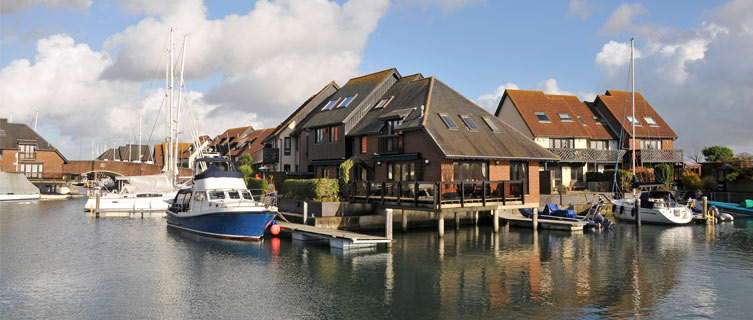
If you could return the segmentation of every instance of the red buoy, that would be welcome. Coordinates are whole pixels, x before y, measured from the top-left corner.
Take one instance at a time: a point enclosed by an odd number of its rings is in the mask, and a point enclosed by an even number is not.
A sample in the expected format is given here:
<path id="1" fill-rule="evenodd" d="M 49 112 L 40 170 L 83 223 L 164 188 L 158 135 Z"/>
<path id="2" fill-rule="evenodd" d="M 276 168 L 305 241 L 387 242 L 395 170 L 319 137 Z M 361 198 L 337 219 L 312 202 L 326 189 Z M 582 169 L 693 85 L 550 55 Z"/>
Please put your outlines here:
<path id="1" fill-rule="evenodd" d="M 280 232 L 280 226 L 278 224 L 274 224 L 270 226 L 270 231 L 272 235 L 278 235 Z"/>

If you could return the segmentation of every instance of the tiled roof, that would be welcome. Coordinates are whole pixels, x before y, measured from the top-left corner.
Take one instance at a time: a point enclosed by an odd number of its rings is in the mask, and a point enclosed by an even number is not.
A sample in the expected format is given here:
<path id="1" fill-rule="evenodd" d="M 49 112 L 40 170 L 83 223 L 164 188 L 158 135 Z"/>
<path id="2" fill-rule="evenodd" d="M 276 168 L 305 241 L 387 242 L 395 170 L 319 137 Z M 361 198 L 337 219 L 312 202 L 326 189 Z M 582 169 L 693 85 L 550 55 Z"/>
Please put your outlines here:
<path id="1" fill-rule="evenodd" d="M 310 114 L 314 113 L 319 104 L 323 101 L 329 101 L 328 97 L 332 95 L 332 92 L 335 92 L 340 89 L 336 82 L 332 81 L 317 93 L 308 99 L 286 119 L 269 135 L 267 139 L 271 139 L 278 135 L 287 127 L 298 118 L 298 123 L 294 123 L 296 127 L 300 126 Z"/>
<path id="2" fill-rule="evenodd" d="M 672 129 L 648 102 L 644 98 L 639 92 L 635 92 L 635 118 L 643 125 L 635 127 L 636 133 L 636 137 L 656 137 L 677 138 L 677 134 Z M 594 107 L 606 114 L 604 115 L 610 118 L 612 122 L 621 126 L 629 136 L 632 131 L 630 122 L 623 118 L 623 115 L 631 116 L 631 106 L 632 102 L 631 97 L 631 92 L 625 91 L 607 90 L 604 95 L 598 95 L 594 103 Z M 644 118 L 652 117 L 658 126 L 650 126 Z"/>
<path id="3" fill-rule="evenodd" d="M 575 96 L 557 95 L 551 95 L 545 94 L 541 91 L 519 90 L 511 90 L 507 89 L 500 103 L 500 108 L 506 97 L 509 97 L 534 136 L 565 137 L 592 137 L 592 132 L 588 128 L 592 123 L 595 128 L 590 109 Z M 549 119 L 548 122 L 539 120 L 535 112 L 544 112 Z M 579 115 L 585 119 L 591 117 L 591 122 L 587 122 L 587 126 L 582 125 L 577 116 Z M 571 117 L 571 121 L 564 121 L 560 119 L 559 114 L 567 114 Z M 602 134 L 600 130 L 595 133 Z"/>
<path id="4" fill-rule="evenodd" d="M 255 130 L 247 137 L 247 141 L 254 141 L 247 147 L 243 147 L 239 149 L 235 149 L 230 151 L 230 156 L 235 156 L 243 154 L 248 154 L 253 156 L 254 152 L 263 149 L 265 139 L 273 133 L 276 129 L 276 127 L 272 128 L 264 129 L 259 129 Z"/>
<path id="5" fill-rule="evenodd" d="M 15 123 L 10 123 L 4 118 L 0 118 L 0 130 L 2 133 L 0 136 L 0 149 L 18 149 L 18 141 L 21 140 L 32 141 L 36 143 L 35 149 L 41 151 L 55 151 L 66 163 L 67 160 L 60 152 L 45 139 L 25 124 Z"/>

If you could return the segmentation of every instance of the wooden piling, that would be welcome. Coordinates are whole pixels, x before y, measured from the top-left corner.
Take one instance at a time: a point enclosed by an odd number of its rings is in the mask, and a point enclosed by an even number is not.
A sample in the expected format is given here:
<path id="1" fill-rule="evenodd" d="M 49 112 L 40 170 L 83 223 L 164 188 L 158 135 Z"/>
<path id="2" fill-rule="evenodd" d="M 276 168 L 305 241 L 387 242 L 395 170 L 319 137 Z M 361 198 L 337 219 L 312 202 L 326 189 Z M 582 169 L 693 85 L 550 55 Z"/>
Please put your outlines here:
<path id="1" fill-rule="evenodd" d="M 636 225 L 639 229 L 641 226 L 641 214 L 640 209 L 641 205 L 641 201 L 640 199 L 636 199 L 634 203 L 635 213 Z"/>
<path id="2" fill-rule="evenodd" d="M 308 206 L 306 201 L 303 201 L 303 224 L 306 225 L 308 213 Z"/>
<path id="3" fill-rule="evenodd" d="M 454 220 L 455 228 L 456 230 L 460 228 L 460 218 L 457 211 L 456 213 L 455 211 L 454 216 Z"/>
<path id="4" fill-rule="evenodd" d="M 538 208 L 533 208 L 532 217 L 532 228 L 533 230 L 537 230 L 538 222 Z"/>
<path id="5" fill-rule="evenodd" d="M 393 209 L 385 209 L 385 236 L 387 239 L 392 240 L 393 238 Z M 391 247 L 392 243 L 390 241 L 388 244 L 387 242 L 387 247 Z"/>
<path id="6" fill-rule="evenodd" d="M 401 211 L 401 216 L 402 232 L 407 232 L 408 221 L 407 220 L 407 215 L 404 209 L 402 210 Z"/>
<path id="7" fill-rule="evenodd" d="M 702 198 L 702 209 L 703 214 L 702 216 L 704 221 L 708 221 L 708 200 L 706 196 L 705 196 L 703 197 Z"/>
<path id="8" fill-rule="evenodd" d="M 474 225 L 478 225 L 479 215 L 479 211 L 474 211 L 473 213 L 473 217 Z"/>
<path id="9" fill-rule="evenodd" d="M 438 213 L 438 234 L 441 239 L 444 235 L 444 216 L 443 211 L 440 210 Z"/>
<path id="10" fill-rule="evenodd" d="M 100 204 L 101 196 L 101 192 L 96 192 L 95 198 L 96 208 L 95 212 L 98 216 L 100 212 Z"/>
<path id="11" fill-rule="evenodd" d="M 495 209 L 497 210 L 492 210 L 493 214 L 493 232 L 495 232 L 495 233 L 499 231 L 499 209 Z"/>

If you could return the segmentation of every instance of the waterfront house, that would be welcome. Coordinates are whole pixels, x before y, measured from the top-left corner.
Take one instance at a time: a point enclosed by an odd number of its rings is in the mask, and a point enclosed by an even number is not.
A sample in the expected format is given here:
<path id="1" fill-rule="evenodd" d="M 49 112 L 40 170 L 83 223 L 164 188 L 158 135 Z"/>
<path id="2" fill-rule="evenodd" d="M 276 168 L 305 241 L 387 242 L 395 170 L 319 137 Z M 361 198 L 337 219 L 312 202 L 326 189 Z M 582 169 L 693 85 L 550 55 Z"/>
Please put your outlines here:
<path id="1" fill-rule="evenodd" d="M 595 109 L 592 104 L 580 101 L 578 97 L 573 95 L 560 95 L 546 94 L 540 91 L 520 90 L 506 90 L 494 115 L 509 124 L 526 136 L 558 156 L 560 163 L 547 163 L 541 173 L 542 192 L 550 192 L 561 184 L 573 188 L 586 188 L 585 172 L 601 172 L 606 168 L 614 168 L 617 161 L 621 161 L 625 152 L 619 150 L 618 137 L 604 119 L 602 113 Z"/>
<path id="2" fill-rule="evenodd" d="M 127 145 L 109 149 L 97 157 L 96 160 L 107 161 L 135 162 L 136 163 L 154 163 L 153 155 L 148 145 L 141 145 L 127 144 Z"/>
<path id="3" fill-rule="evenodd" d="M 179 142 L 177 146 L 178 161 L 177 166 L 184 168 L 189 168 L 189 161 L 192 154 L 188 151 L 193 148 L 193 144 L 188 142 Z M 168 146 L 168 142 L 164 142 L 154 146 L 154 153 L 153 157 L 157 166 L 165 169 L 166 171 L 165 164 L 165 158 L 166 150 Z"/>
<path id="4" fill-rule="evenodd" d="M 593 104 L 594 109 L 601 113 L 610 127 L 617 136 L 623 132 L 621 149 L 628 151 L 623 164 L 623 168 L 630 168 L 632 150 L 636 149 L 636 165 L 649 167 L 659 163 L 669 163 L 678 166 L 682 166 L 683 160 L 683 150 L 674 149 L 674 141 L 679 137 L 667 123 L 639 92 L 635 92 L 635 119 L 632 115 L 631 96 L 630 91 L 623 91 L 607 90 L 605 94 L 597 96 Z M 632 143 L 632 121 L 635 121 L 635 147 Z"/>
<path id="5" fill-rule="evenodd" d="M 273 148 L 282 149 L 276 162 L 267 162 L 265 165 L 269 171 L 282 171 L 286 173 L 300 173 L 308 169 L 307 155 L 305 149 L 301 155 L 301 143 L 299 139 L 301 133 L 300 126 L 324 100 L 329 98 L 340 88 L 333 80 L 318 92 L 310 97 L 283 121 L 264 141 L 264 145 L 269 145 Z"/>
<path id="6" fill-rule="evenodd" d="M 17 172 L 24 173 L 29 180 L 37 186 L 58 183 L 63 177 L 63 167 L 68 161 L 56 148 L 31 128 L 24 124 L 8 122 L 6 118 L 0 118 L 0 171 L 7 172 Z"/>
<path id="7" fill-rule="evenodd" d="M 244 127 L 231 128 L 226 130 L 222 133 L 214 138 L 210 144 L 213 151 L 218 153 L 224 157 L 229 157 L 229 154 L 232 149 L 237 149 L 238 147 L 240 138 L 249 134 L 254 131 L 253 127 L 249 126 L 242 126 Z"/>

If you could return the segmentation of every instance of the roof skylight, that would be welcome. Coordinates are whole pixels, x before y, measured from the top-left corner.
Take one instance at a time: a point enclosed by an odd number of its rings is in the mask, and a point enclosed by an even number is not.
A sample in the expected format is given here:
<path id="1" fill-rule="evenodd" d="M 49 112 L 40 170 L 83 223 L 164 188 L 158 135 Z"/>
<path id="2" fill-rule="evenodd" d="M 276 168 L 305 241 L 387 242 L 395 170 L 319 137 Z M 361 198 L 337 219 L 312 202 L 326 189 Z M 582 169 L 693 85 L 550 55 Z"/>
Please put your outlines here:
<path id="1" fill-rule="evenodd" d="M 326 111 L 331 109 L 339 100 L 340 99 L 334 99 L 336 100 L 332 100 L 325 105 L 322 109 L 321 111 Z"/>
<path id="2" fill-rule="evenodd" d="M 587 124 L 581 116 L 577 116 L 577 117 L 582 124 L 583 126 L 587 126 Z"/>
<path id="3" fill-rule="evenodd" d="M 387 98 L 385 98 L 380 100 L 374 107 L 374 109 L 378 109 L 385 108 L 391 100 L 393 98 L 391 97 Z"/>
<path id="4" fill-rule="evenodd" d="M 646 122 L 649 126 L 657 127 L 659 126 L 657 122 L 651 117 L 643 117 Z"/>
<path id="5" fill-rule="evenodd" d="M 344 99 L 342 101 L 337 107 L 338 108 L 343 108 L 348 106 L 353 100 L 356 96 L 356 95 L 348 97 L 347 97 Z"/>
<path id="6" fill-rule="evenodd" d="M 457 129 L 458 127 L 454 121 L 453 121 L 449 115 L 445 114 L 439 114 L 439 115 L 447 127 L 451 129 Z"/>
<path id="7" fill-rule="evenodd" d="M 494 122 L 488 117 L 482 117 L 483 120 L 490 129 L 494 132 L 498 132 L 499 130 Z"/>
<path id="8" fill-rule="evenodd" d="M 558 113 L 560 120 L 568 122 L 572 122 L 573 120 L 571 116 L 569 114 L 565 113 Z"/>
<path id="9" fill-rule="evenodd" d="M 550 122 L 550 120 L 548 116 L 547 116 L 545 112 L 534 112 L 534 113 L 540 122 Z"/>
<path id="10" fill-rule="evenodd" d="M 465 124 L 469 130 L 478 130 L 478 128 L 469 116 L 463 115 L 460 116 L 460 117 Z"/>
<path id="11" fill-rule="evenodd" d="M 637 126 L 642 126 L 642 123 L 638 120 L 630 116 L 625 117 L 627 118 L 631 125 L 634 123 L 636 127 Z"/>

